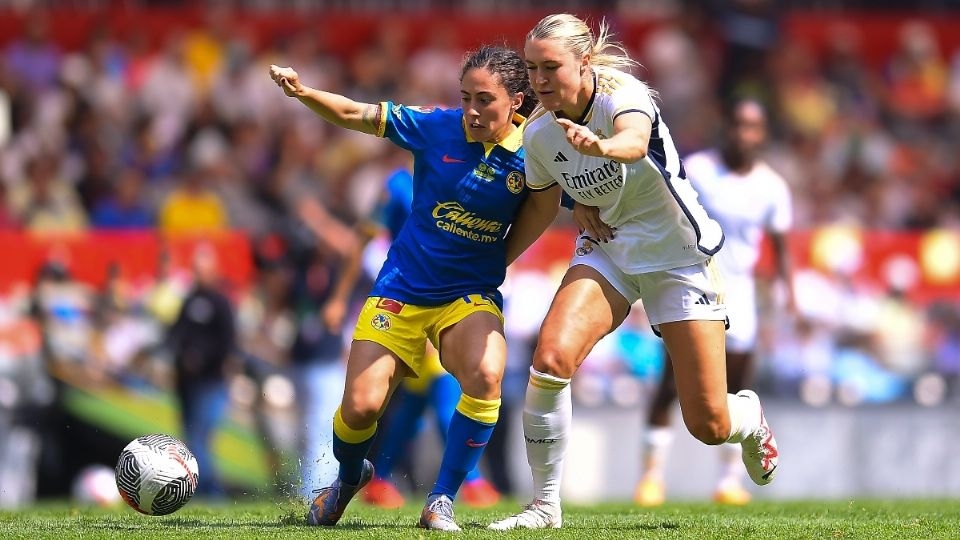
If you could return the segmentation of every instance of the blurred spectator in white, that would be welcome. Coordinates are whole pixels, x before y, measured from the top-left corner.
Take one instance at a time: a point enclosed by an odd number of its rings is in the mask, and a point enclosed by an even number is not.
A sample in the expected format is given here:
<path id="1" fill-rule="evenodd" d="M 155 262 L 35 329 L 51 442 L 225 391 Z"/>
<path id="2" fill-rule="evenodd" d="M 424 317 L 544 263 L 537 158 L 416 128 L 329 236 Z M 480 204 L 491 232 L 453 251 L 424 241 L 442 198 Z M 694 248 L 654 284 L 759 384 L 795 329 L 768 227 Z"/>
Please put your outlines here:
<path id="1" fill-rule="evenodd" d="M 39 233 L 74 233 L 86 230 L 87 218 L 73 188 L 57 175 L 59 161 L 55 155 L 45 155 L 33 159 L 26 164 L 24 180 L 17 184 L 10 195 L 11 203 L 16 214 L 26 230 Z"/>
<path id="2" fill-rule="evenodd" d="M 910 301 L 907 296 L 914 287 L 919 276 L 916 264 L 905 257 L 894 260 L 887 265 L 887 294 L 880 299 L 873 337 L 872 347 L 876 353 L 878 362 L 886 369 L 904 377 L 915 378 L 929 369 L 930 363 L 924 341 L 926 323 L 924 311 Z"/>
<path id="3" fill-rule="evenodd" d="M 15 509 L 33 504 L 37 491 L 37 474 L 41 451 L 42 437 L 41 432 L 47 423 L 45 412 L 54 399 L 53 385 L 46 371 L 41 352 L 41 338 L 36 322 L 24 316 L 27 292 L 15 289 L 0 297 L 0 509 Z"/>
<path id="4" fill-rule="evenodd" d="M 457 104 L 460 90 L 459 71 L 463 56 L 462 49 L 458 42 L 458 35 L 456 26 L 439 20 L 427 33 L 424 45 L 409 56 L 404 73 L 409 79 L 405 88 L 410 99 L 417 99 L 417 104 L 428 105 L 440 105 L 451 107 Z M 385 89 L 377 95 L 391 95 L 392 90 Z M 393 78 L 397 83 L 400 75 L 395 73 Z M 402 67 L 402 63 L 396 65 Z"/>
<path id="5" fill-rule="evenodd" d="M 151 127 L 161 149 L 175 143 L 181 136 L 191 116 L 196 110 L 198 102 L 198 92 L 185 58 L 183 35 L 179 33 L 172 33 L 166 37 L 163 48 L 157 56 L 149 63 L 142 88 L 138 95 L 140 108 L 155 121 Z"/>
<path id="6" fill-rule="evenodd" d="M 45 359 L 54 369 L 61 368 L 95 380 L 102 379 L 102 373 L 97 372 L 89 362 L 89 353 L 94 335 L 93 314 L 95 299 L 94 291 L 87 285 L 78 281 L 72 276 L 64 259 L 53 254 L 41 268 L 35 285 L 32 312 L 40 327 Z"/>

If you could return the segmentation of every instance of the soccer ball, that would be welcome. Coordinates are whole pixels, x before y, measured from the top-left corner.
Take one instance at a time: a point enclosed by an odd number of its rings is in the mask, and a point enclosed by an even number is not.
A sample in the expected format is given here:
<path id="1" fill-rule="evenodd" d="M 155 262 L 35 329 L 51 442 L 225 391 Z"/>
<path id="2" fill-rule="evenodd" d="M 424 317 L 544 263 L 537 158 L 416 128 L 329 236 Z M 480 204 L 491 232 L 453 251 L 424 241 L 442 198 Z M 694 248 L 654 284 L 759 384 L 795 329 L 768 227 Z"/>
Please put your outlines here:
<path id="1" fill-rule="evenodd" d="M 152 434 L 139 437 L 128 444 L 120 454 L 115 470 L 117 487 L 123 500 L 131 507 L 139 512 L 149 515 L 164 515 L 172 513 L 183 507 L 193 496 L 196 490 L 198 481 L 198 465 L 196 459 L 184 443 L 176 438 L 165 434 Z"/>
<path id="2" fill-rule="evenodd" d="M 89 506 L 110 507 L 120 503 L 121 497 L 116 487 L 115 473 L 109 466 L 98 464 L 89 466 L 80 471 L 75 478 L 72 485 L 72 496 L 75 503 Z"/>

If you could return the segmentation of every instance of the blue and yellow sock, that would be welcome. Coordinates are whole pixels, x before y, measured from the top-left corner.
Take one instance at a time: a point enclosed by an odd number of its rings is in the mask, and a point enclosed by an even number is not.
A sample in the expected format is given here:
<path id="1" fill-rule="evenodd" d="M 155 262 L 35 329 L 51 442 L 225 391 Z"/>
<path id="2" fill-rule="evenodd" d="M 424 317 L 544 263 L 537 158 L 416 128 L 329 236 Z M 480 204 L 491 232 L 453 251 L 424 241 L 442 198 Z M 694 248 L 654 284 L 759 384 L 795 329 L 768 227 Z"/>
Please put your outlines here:
<path id="1" fill-rule="evenodd" d="M 376 421 L 369 427 L 357 430 L 347 426 L 342 417 L 339 406 L 333 419 L 333 450 L 334 456 L 340 464 L 338 476 L 342 482 L 352 485 L 358 484 L 363 470 L 363 462 L 372 443 L 377 427 Z"/>
<path id="2" fill-rule="evenodd" d="M 476 468 L 484 449 L 489 441 L 498 417 L 501 400 L 484 400 L 471 397 L 463 394 L 451 419 L 443 458 L 437 480 L 430 494 L 443 494 L 453 499 L 470 471 Z"/>
<path id="3" fill-rule="evenodd" d="M 461 389 L 457 379 L 448 373 L 444 373 L 433 381 L 429 389 L 429 395 L 430 401 L 436 412 L 437 429 L 444 439 L 446 445 L 446 437 L 449 432 L 451 421 L 455 413 L 461 397 Z M 479 467 L 475 467 L 465 476 L 465 481 L 469 482 L 481 478 Z"/>

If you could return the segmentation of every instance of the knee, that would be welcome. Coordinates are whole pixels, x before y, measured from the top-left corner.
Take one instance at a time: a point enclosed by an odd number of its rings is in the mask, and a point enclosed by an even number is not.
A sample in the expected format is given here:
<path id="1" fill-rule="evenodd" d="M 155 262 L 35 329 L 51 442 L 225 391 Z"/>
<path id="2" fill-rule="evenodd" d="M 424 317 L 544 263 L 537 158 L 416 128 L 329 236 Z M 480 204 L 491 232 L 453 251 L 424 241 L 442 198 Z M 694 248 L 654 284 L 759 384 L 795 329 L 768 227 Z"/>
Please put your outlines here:
<path id="1" fill-rule="evenodd" d="M 542 344 L 537 346 L 534 356 L 533 365 L 534 369 L 542 373 L 556 377 L 566 379 L 570 379 L 576 370 L 576 363 L 572 356 L 555 344 Z"/>
<path id="2" fill-rule="evenodd" d="M 729 437 L 731 428 L 729 419 L 719 411 L 709 414 L 697 414 L 692 418 L 685 415 L 684 420 L 686 426 L 689 432 L 697 439 L 707 445 L 719 445 L 724 443 Z"/>
<path id="3" fill-rule="evenodd" d="M 350 428 L 359 430 L 368 427 L 377 421 L 380 413 L 381 405 L 368 397 L 363 395 L 345 395 L 343 402 L 340 408 L 340 415 L 344 423 Z"/>
<path id="4" fill-rule="evenodd" d="M 500 396 L 503 373 L 503 366 L 492 362 L 482 363 L 475 369 L 463 375 L 467 377 L 457 377 L 463 392 L 480 399 L 498 399 Z"/>

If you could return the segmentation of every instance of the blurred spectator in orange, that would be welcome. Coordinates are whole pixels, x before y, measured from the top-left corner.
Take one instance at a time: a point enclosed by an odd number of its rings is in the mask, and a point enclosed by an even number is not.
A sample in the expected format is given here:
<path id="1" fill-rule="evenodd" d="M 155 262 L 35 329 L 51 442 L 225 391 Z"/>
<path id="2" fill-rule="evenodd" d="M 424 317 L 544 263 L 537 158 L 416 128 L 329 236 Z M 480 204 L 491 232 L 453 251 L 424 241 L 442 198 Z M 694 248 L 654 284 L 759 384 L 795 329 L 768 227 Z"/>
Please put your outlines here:
<path id="1" fill-rule="evenodd" d="M 9 189 L 6 182 L 0 177 L 0 230 L 5 230 L 18 229 L 20 225 L 19 221 L 12 211 L 8 202 L 8 195 Z"/>
<path id="2" fill-rule="evenodd" d="M 946 109 L 948 68 L 939 48 L 936 35 L 928 23 L 917 20 L 905 23 L 901 28 L 899 38 L 899 46 L 886 67 L 886 105 L 890 113 L 901 120 L 922 122 L 938 120 Z"/>

